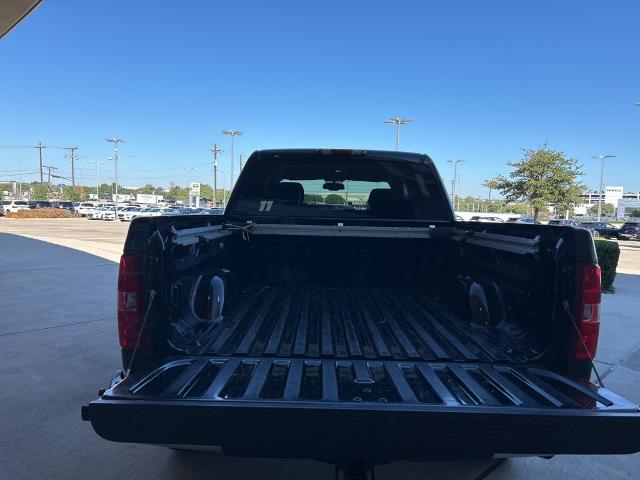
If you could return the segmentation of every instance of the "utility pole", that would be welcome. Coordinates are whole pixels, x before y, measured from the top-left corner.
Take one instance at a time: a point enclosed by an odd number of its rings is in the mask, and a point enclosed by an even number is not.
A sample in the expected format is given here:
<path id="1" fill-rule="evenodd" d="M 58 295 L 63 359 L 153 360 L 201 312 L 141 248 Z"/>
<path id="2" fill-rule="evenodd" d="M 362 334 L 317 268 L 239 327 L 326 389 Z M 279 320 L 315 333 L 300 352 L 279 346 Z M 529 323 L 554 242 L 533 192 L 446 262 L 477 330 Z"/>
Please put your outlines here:
<path id="1" fill-rule="evenodd" d="M 230 189 L 233 190 L 234 178 L 234 137 L 236 136 L 243 135 L 243 132 L 235 130 L 223 130 L 222 133 L 226 135 L 231 135 L 231 155 L 230 159 L 231 159 L 230 169 L 231 181 Z"/>
<path id="2" fill-rule="evenodd" d="M 48 178 L 47 183 L 51 186 L 52 171 L 54 171 L 58 169 L 58 168 L 53 166 L 49 166 L 43 165 L 44 168 L 48 169 Z M 53 176 L 55 176 L 54 174 Z"/>
<path id="3" fill-rule="evenodd" d="M 592 158 L 601 160 L 600 182 L 599 197 L 598 209 L 598 213 L 597 222 L 601 221 L 602 207 L 603 202 L 604 204 L 605 198 L 603 187 L 604 165 L 604 160 L 608 158 L 615 158 L 615 155 L 605 155 L 599 154 L 601 155 L 593 156 Z"/>
<path id="4" fill-rule="evenodd" d="M 70 151 L 71 169 L 71 177 L 72 187 L 76 188 L 75 187 L 75 173 L 74 162 L 76 158 L 77 158 L 75 154 L 75 150 L 77 150 L 77 147 L 64 147 L 65 149 Z"/>
<path id="5" fill-rule="evenodd" d="M 214 157 L 213 164 L 213 208 L 217 207 L 217 172 L 218 164 L 217 155 L 223 151 L 218 148 L 215 142 L 214 145 L 210 150 L 213 154 L 213 159 Z"/>
<path id="6" fill-rule="evenodd" d="M 118 167 L 117 165 L 119 156 L 118 147 L 119 143 L 126 143 L 125 141 L 119 138 L 115 137 L 106 139 L 106 141 L 114 144 L 114 154 L 113 158 L 114 162 L 115 180 L 115 212 L 114 221 L 118 221 L 118 207 L 119 203 L 118 190 Z"/>
<path id="7" fill-rule="evenodd" d="M 448 163 L 452 163 L 454 166 L 454 175 L 452 181 L 451 196 L 452 200 L 452 204 L 455 210 L 456 187 L 457 175 L 457 167 L 458 163 L 462 163 L 464 161 L 462 160 L 448 160 Z"/>
<path id="8" fill-rule="evenodd" d="M 44 164 L 43 166 L 42 149 L 47 147 L 42 144 L 42 142 L 38 142 L 40 143 L 34 147 L 39 149 L 39 155 L 40 175 L 40 182 L 42 185 L 43 181 L 43 170 Z"/>
<path id="9" fill-rule="evenodd" d="M 395 124 L 396 126 L 396 145 L 395 150 L 397 151 L 399 150 L 400 134 L 400 126 L 402 125 L 406 125 L 414 120 L 404 119 L 397 117 L 392 117 L 385 121 L 385 123 L 391 124 Z"/>

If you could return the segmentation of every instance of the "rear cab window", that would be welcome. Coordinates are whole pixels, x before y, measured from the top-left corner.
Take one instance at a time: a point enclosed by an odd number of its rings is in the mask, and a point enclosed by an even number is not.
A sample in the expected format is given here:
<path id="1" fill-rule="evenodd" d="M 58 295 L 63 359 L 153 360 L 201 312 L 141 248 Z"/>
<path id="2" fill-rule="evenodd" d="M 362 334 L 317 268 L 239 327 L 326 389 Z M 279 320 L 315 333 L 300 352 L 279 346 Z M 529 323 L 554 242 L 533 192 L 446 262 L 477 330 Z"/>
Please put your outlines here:
<path id="1" fill-rule="evenodd" d="M 311 152 L 293 152 L 262 153 L 262 157 L 250 160 L 237 184 L 230 215 L 246 217 L 278 217 L 319 218 L 415 220 L 452 220 L 448 201 L 443 193 L 440 180 L 430 164 L 394 160 L 377 157 L 346 155 L 323 155 Z"/>

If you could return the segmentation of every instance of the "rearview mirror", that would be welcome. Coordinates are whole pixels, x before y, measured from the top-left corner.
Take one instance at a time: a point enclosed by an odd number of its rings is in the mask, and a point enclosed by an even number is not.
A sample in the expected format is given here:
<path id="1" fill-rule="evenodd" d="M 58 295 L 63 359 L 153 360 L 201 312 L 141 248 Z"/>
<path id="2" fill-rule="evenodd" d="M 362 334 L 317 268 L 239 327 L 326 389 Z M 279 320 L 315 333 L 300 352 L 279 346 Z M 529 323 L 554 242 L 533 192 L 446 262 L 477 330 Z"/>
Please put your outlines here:
<path id="1" fill-rule="evenodd" d="M 343 181 L 339 181 L 335 180 L 337 181 L 326 181 L 323 185 L 323 189 L 331 191 L 337 191 L 344 190 L 345 188 Z"/>

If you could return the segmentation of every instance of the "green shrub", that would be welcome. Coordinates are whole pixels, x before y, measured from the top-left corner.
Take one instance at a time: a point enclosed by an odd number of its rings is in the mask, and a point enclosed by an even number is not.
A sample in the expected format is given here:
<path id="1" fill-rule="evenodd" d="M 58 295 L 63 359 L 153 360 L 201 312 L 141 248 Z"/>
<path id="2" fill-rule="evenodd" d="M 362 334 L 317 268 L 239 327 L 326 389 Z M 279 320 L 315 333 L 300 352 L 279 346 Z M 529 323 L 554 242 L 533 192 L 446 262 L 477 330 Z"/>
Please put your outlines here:
<path id="1" fill-rule="evenodd" d="M 598 262 L 601 268 L 602 278 L 602 291 L 610 291 L 612 287 L 615 278 L 616 270 L 620 254 L 620 250 L 619 246 L 616 242 L 598 239 L 594 241 L 598 260 Z"/>
<path id="2" fill-rule="evenodd" d="M 51 208 L 44 208 L 38 209 L 19 210 L 16 212 L 7 212 L 6 216 L 9 218 L 72 218 L 73 214 L 67 210 L 63 209 Z"/>

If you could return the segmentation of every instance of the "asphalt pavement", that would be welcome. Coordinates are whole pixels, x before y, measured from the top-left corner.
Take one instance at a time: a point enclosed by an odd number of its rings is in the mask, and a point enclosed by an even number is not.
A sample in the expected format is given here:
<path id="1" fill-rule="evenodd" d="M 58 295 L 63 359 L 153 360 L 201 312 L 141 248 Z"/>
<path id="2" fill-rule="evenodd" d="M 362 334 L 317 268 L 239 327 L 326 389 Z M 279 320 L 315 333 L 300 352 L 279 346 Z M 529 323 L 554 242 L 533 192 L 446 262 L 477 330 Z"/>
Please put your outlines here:
<path id="1" fill-rule="evenodd" d="M 2 418 L 0 430 L 0 479 L 150 479 L 300 479 L 333 479 L 333 466 L 311 461 L 231 458 L 202 453 L 177 452 L 161 447 L 110 443 L 98 437 L 87 423 L 80 420 L 80 407 L 95 397 L 98 389 L 104 387 L 119 364 L 115 311 L 117 261 L 127 225 L 81 220 L 18 221 L 2 219 L 0 223 L 0 402 Z M 640 249 L 627 245 L 629 253 L 625 252 L 625 273 L 617 275 L 616 294 L 604 296 L 598 365 L 607 388 L 640 404 L 640 332 L 637 313 L 640 305 Z M 548 460 L 536 458 L 511 459 L 485 478 L 493 479 L 558 478 L 603 479 L 636 478 L 640 468 L 640 454 L 623 456 L 561 456 Z M 401 462 L 377 467 L 377 479 L 474 479 L 486 469 L 488 462 L 418 464 Z"/>

